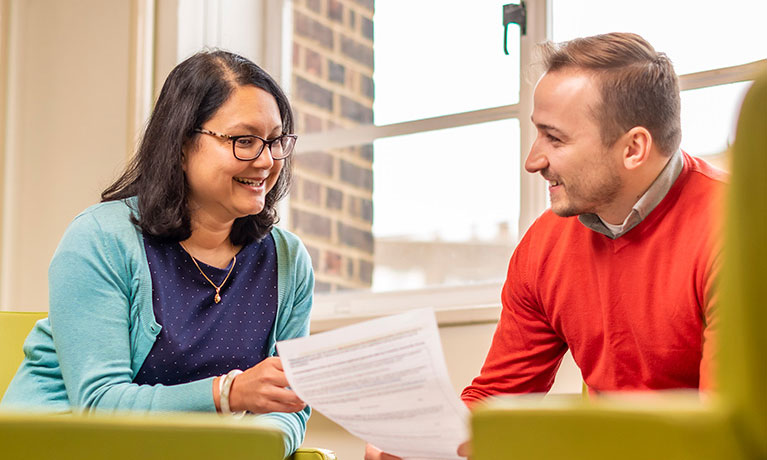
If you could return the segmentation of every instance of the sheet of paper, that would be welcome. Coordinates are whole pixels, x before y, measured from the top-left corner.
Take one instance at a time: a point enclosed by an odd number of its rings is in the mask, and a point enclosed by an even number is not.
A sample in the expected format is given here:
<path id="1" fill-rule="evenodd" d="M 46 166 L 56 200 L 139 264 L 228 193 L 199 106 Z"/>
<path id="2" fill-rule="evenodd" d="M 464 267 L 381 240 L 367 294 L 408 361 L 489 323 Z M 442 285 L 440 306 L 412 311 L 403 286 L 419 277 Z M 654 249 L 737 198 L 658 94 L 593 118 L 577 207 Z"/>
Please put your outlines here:
<path id="1" fill-rule="evenodd" d="M 387 452 L 409 459 L 458 459 L 456 452 L 458 445 L 468 439 L 467 421 L 469 412 L 450 385 L 434 313 L 428 308 L 368 321 L 326 332 L 278 343 L 277 348 L 292 389 L 308 404 L 356 436 Z"/>

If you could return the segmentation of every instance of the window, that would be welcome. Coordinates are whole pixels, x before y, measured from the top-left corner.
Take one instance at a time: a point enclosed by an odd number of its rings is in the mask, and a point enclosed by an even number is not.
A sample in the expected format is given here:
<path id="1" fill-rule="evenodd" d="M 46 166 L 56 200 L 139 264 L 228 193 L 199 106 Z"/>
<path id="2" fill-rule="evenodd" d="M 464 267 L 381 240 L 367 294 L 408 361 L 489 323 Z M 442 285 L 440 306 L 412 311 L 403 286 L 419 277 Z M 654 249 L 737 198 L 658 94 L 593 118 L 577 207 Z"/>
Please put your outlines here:
<path id="1" fill-rule="evenodd" d="M 637 5 L 626 15 L 626 4 L 607 0 L 590 0 L 575 2 L 564 0 L 553 0 L 553 40 L 558 41 L 613 31 L 626 31 L 638 33 L 648 40 L 658 50 L 665 52 L 674 62 L 675 69 L 682 78 L 682 148 L 690 154 L 702 156 L 724 167 L 722 154 L 732 142 L 740 104 L 750 84 L 741 80 L 747 71 L 729 67 L 744 66 L 767 57 L 764 45 L 767 41 L 767 32 L 761 23 L 767 12 L 767 3 L 744 0 L 734 0 L 725 4 L 710 2 L 649 0 Z"/>
<path id="2" fill-rule="evenodd" d="M 492 0 L 452 6 L 433 0 L 418 2 L 378 2 L 373 13 L 373 1 L 294 2 L 293 85 L 292 94 L 301 136 L 301 152 L 297 154 L 297 185 L 291 197 L 291 226 L 307 244 L 315 264 L 318 292 L 367 291 L 379 292 L 491 283 L 496 296 L 517 235 L 520 133 L 515 106 L 519 99 L 519 52 L 503 55 L 503 28 L 499 26 L 503 1 Z M 512 30 L 508 47 L 519 49 L 519 33 Z"/>
<path id="3" fill-rule="evenodd" d="M 508 36 L 509 57 L 503 54 L 502 4 L 510 2 L 489 0 L 453 4 L 435 1 L 309 0 L 293 2 L 292 92 L 301 138 L 297 161 L 297 182 L 291 198 L 288 224 L 307 244 L 315 265 L 319 292 L 316 315 L 379 313 L 417 306 L 444 306 L 496 304 L 508 259 L 521 232 L 545 207 L 545 183 L 519 167 L 533 136 L 528 119 L 535 78 L 527 73 L 535 43 L 550 37 L 555 41 L 616 30 L 637 32 L 671 57 L 681 78 L 683 109 L 684 150 L 715 160 L 732 140 L 734 120 L 751 72 L 764 63 L 767 34 L 758 22 L 767 7 L 743 0 L 725 6 L 689 0 L 678 2 L 645 1 L 627 16 L 625 3 L 607 1 L 527 0 L 527 35 L 520 39 L 519 29 L 511 25 Z"/>

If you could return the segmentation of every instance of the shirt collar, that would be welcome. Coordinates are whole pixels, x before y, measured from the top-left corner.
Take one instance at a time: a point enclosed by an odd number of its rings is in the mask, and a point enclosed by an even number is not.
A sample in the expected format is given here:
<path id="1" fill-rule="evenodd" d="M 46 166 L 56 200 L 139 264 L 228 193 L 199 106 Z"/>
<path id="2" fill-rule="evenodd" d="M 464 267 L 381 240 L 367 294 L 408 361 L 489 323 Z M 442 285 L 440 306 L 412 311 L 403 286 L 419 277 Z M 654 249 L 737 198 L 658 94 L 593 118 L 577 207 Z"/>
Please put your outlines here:
<path id="1" fill-rule="evenodd" d="M 613 239 L 620 237 L 632 229 L 648 216 L 653 209 L 662 201 L 682 171 L 684 163 L 681 150 L 677 150 L 671 157 L 664 168 L 648 189 L 635 204 L 629 214 L 621 225 L 608 227 L 598 215 L 592 213 L 579 215 L 580 222 L 589 229 L 605 235 Z"/>

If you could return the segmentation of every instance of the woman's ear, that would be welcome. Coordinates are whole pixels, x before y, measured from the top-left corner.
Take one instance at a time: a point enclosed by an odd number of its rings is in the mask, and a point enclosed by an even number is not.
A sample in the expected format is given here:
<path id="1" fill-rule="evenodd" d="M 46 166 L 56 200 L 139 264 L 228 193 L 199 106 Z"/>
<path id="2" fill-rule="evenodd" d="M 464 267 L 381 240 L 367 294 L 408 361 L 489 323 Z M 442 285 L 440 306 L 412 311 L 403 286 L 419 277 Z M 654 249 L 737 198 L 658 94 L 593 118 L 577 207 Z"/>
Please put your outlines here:
<path id="1" fill-rule="evenodd" d="M 629 130 L 623 137 L 624 149 L 622 157 L 623 163 L 625 168 L 631 170 L 635 169 L 645 163 L 649 159 L 652 146 L 652 135 L 645 127 L 638 126 Z"/>
<path id="2" fill-rule="evenodd" d="M 193 147 L 193 146 L 190 140 L 188 140 L 182 145 L 181 152 L 181 163 L 182 169 L 186 174 L 187 170 L 187 166 L 188 158 L 187 152 L 189 152 Z"/>

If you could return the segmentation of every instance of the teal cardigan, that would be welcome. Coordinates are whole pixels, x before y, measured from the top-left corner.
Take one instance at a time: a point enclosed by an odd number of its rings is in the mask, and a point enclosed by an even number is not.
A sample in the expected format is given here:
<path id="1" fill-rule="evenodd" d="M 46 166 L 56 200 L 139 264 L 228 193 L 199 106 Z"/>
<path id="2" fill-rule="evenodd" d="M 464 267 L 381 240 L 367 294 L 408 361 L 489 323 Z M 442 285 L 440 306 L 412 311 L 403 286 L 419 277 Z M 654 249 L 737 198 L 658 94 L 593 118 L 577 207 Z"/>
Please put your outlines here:
<path id="1" fill-rule="evenodd" d="M 43 410 L 48 412 L 137 411 L 194 411 L 215 412 L 212 387 L 214 377 L 173 386 L 133 384 L 133 379 L 141 367 L 162 327 L 155 320 L 152 301 L 152 282 L 140 229 L 129 220 L 137 201 L 132 199 L 102 203 L 92 206 L 76 217 L 65 233 L 54 255 L 49 268 L 50 305 L 49 318 L 39 321 L 26 340 L 24 346 L 25 359 L 11 383 L 1 403 L 5 407 Z M 276 341 L 308 335 L 314 281 L 310 258 L 305 248 L 295 235 L 275 227 L 271 232 L 277 248 L 278 282 L 278 304 L 276 320 L 270 336 L 268 355 L 276 355 Z M 309 407 L 297 413 L 272 413 L 254 417 L 275 425 L 285 433 L 286 455 L 291 454 L 302 442 L 310 411 Z"/>

